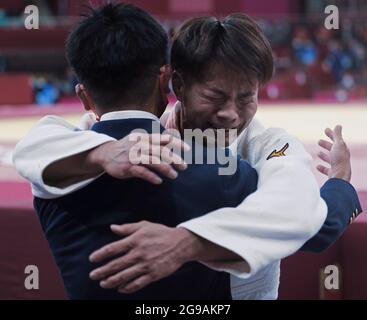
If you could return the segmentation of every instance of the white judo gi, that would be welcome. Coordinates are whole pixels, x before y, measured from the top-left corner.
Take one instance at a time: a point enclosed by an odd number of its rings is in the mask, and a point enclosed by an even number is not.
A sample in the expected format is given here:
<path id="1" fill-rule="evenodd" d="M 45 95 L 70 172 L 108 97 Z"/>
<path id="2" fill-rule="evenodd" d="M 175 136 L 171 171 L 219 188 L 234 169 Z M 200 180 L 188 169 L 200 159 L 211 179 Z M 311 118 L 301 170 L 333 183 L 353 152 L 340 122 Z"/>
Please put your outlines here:
<path id="1" fill-rule="evenodd" d="M 197 218 L 182 223 L 177 227 L 183 227 L 213 242 L 238 254 L 242 259 L 238 261 L 217 261 L 205 264 L 214 269 L 225 271 L 231 274 L 232 295 L 234 299 L 276 299 L 279 285 L 280 260 L 296 252 L 304 243 L 318 232 L 326 219 L 327 207 L 320 195 L 319 188 L 311 169 L 312 159 L 298 140 L 282 129 L 276 128 L 265 129 L 255 118 L 238 139 L 237 152 L 255 168 L 259 175 L 257 191 L 250 195 L 237 208 L 222 208 Z M 96 178 L 85 180 L 63 188 L 53 187 L 45 184 L 42 177 L 44 170 L 52 163 L 62 159 L 91 149 L 115 139 L 106 135 L 83 129 L 91 125 L 90 116 L 84 116 L 81 127 L 73 126 L 61 118 L 54 116 L 47 116 L 40 120 L 36 126 L 18 143 L 14 151 L 13 160 L 18 172 L 32 183 L 32 191 L 35 196 L 48 199 L 60 197 L 84 187 Z M 131 117 L 139 116 L 139 111 L 129 111 Z M 289 144 L 284 154 L 277 153 L 287 144 Z M 270 153 L 276 156 L 268 159 Z"/>

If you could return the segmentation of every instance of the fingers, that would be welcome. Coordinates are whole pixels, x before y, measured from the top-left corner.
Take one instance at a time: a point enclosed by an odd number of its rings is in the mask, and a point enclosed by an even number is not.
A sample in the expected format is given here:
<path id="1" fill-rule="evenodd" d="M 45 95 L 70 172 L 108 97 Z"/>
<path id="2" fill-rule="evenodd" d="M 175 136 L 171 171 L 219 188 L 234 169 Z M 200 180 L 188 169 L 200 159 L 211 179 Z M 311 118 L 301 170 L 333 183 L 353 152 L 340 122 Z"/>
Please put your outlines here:
<path id="1" fill-rule="evenodd" d="M 164 146 L 169 145 L 169 147 L 175 150 L 180 150 L 186 152 L 190 151 L 190 146 L 182 140 L 172 135 L 166 134 L 146 134 L 138 133 L 134 132 L 136 133 L 131 133 L 129 136 L 129 141 L 134 142 L 141 142 L 148 145 L 157 145 Z"/>
<path id="2" fill-rule="evenodd" d="M 330 156 L 327 154 L 321 151 L 318 153 L 318 157 L 322 160 L 328 163 L 329 164 L 331 163 Z"/>
<path id="3" fill-rule="evenodd" d="M 333 144 L 325 140 L 322 139 L 318 141 L 319 146 L 320 146 L 325 149 L 329 151 L 330 151 L 333 145 Z"/>
<path id="4" fill-rule="evenodd" d="M 131 152 L 129 155 L 129 160 L 131 164 L 138 165 L 161 164 L 164 161 L 158 156 L 150 154 L 150 150 L 139 150 L 139 147 L 135 146 L 131 148 Z"/>
<path id="5" fill-rule="evenodd" d="M 133 165 L 130 169 L 130 173 L 133 177 L 140 178 L 149 182 L 157 185 L 162 183 L 164 181 L 158 175 L 151 171 L 147 168 L 143 166 Z M 156 170 L 160 172 L 162 174 L 170 178 L 174 178 L 177 177 L 177 172 L 171 169 L 172 168 L 168 165 L 167 164 L 168 168 L 158 164 Z M 150 166 L 154 167 L 154 164 Z"/>
<path id="6" fill-rule="evenodd" d="M 117 255 L 123 253 L 128 252 L 131 248 L 131 246 L 130 239 L 125 238 L 125 239 L 120 240 L 109 244 L 95 251 L 90 255 L 89 259 L 92 263 L 96 263 L 101 262 L 106 259 Z"/>
<path id="7" fill-rule="evenodd" d="M 146 155 L 142 155 L 137 159 L 131 159 L 131 163 L 135 165 L 129 168 L 130 174 L 134 177 L 143 179 L 154 184 L 159 184 L 163 182 L 163 181 L 157 174 L 150 170 L 151 168 L 164 176 L 168 178 L 173 179 L 177 178 L 178 174 L 172 167 L 171 165 L 158 158 L 158 157 Z"/>
<path id="8" fill-rule="evenodd" d="M 336 125 L 333 131 L 329 128 L 325 129 L 325 134 L 334 142 L 343 141 L 342 130 L 342 126 L 340 125 Z"/>
<path id="9" fill-rule="evenodd" d="M 138 277 L 143 276 L 141 275 L 145 274 L 145 270 L 139 265 L 134 265 L 126 269 L 116 273 L 100 282 L 101 287 L 104 288 L 111 288 L 109 289 L 115 288 L 119 286 L 124 286 L 125 284 L 130 282 Z"/>
<path id="10" fill-rule="evenodd" d="M 176 151 L 180 146 L 186 150 L 185 144 L 179 139 L 166 135 L 173 142 L 169 145 L 163 146 L 159 144 L 152 144 L 148 142 L 147 136 L 145 136 L 145 141 L 137 143 L 130 148 L 129 155 L 129 159 L 132 164 L 139 165 L 147 165 L 151 168 L 156 170 L 166 176 L 173 179 L 177 177 L 177 174 L 174 169 L 181 170 L 187 169 L 187 165 L 181 157 L 173 151 Z M 138 172 L 138 174 L 142 174 L 142 172 Z"/>
<path id="11" fill-rule="evenodd" d="M 342 127 L 341 125 L 337 125 L 336 127 L 335 125 L 334 132 L 334 136 L 337 141 L 341 141 L 343 140 L 342 133 Z"/>
<path id="12" fill-rule="evenodd" d="M 321 151 L 318 153 L 318 157 L 322 160 L 329 164 L 331 163 L 330 156 L 327 154 Z M 331 170 L 323 165 L 318 165 L 317 168 L 318 171 L 327 176 L 329 176 L 330 171 Z"/>
<path id="13" fill-rule="evenodd" d="M 153 277 L 152 276 L 148 274 L 149 275 L 144 275 L 132 281 L 128 284 L 125 286 L 120 286 L 118 290 L 121 293 L 126 293 L 126 294 L 135 292 L 141 289 L 149 284 L 154 281 L 155 281 Z"/>
<path id="14" fill-rule="evenodd" d="M 173 167 L 173 166 L 160 159 L 161 158 L 155 156 L 143 154 L 139 156 L 134 156 L 129 159 L 132 166 L 128 168 L 129 176 L 142 179 L 154 184 L 160 184 L 163 182 L 162 178 L 157 175 L 153 170 L 168 178 L 173 179 L 177 178 L 178 174 L 176 170 Z"/>
<path id="15" fill-rule="evenodd" d="M 139 150 L 140 146 L 135 146 L 131 149 L 135 151 L 133 152 L 141 151 L 142 157 L 144 156 L 142 155 L 148 155 L 153 157 L 159 159 L 158 162 L 154 162 L 150 161 L 149 164 L 151 163 L 160 164 L 162 161 L 174 166 L 175 167 L 180 170 L 185 170 L 187 167 L 187 165 L 184 161 L 180 156 L 173 152 L 174 149 L 165 146 L 153 145 L 152 146 L 148 145 L 144 148 Z M 143 164 L 147 164 L 149 163 L 145 163 Z"/>
<path id="16" fill-rule="evenodd" d="M 161 145 L 164 146 L 169 144 L 170 148 L 171 148 L 178 151 L 181 150 L 185 152 L 187 152 L 191 149 L 189 145 L 182 140 L 172 135 L 166 134 L 162 135 L 161 136 Z"/>
<path id="17" fill-rule="evenodd" d="M 131 235 L 136 232 L 141 228 L 148 222 L 145 221 L 139 221 L 141 222 L 125 224 L 121 225 L 111 225 L 111 230 L 116 234 L 120 236 L 127 236 Z"/>
<path id="18" fill-rule="evenodd" d="M 329 129 L 331 128 L 326 128 L 325 131 L 326 136 L 328 136 L 334 143 L 334 134 L 333 130 Z"/>
<path id="19" fill-rule="evenodd" d="M 328 168 L 322 165 L 317 166 L 317 170 L 323 174 L 327 175 L 330 178 L 337 178 L 345 180 L 350 182 L 351 175 L 350 152 L 346 144 L 343 139 L 342 130 L 342 125 L 336 125 L 332 131 L 329 127 L 325 130 L 325 134 L 332 140 L 332 143 L 324 140 L 319 140 L 319 145 L 323 148 L 329 152 L 326 153 L 322 151 L 318 153 L 318 157 L 322 160 L 329 164 L 330 168 Z"/>
<path id="20" fill-rule="evenodd" d="M 169 177 L 167 178 L 173 179 L 177 178 L 178 174 L 169 164 L 162 163 L 160 164 L 149 164 L 145 166 L 158 172 L 164 176 Z"/>
<path id="21" fill-rule="evenodd" d="M 330 169 L 322 165 L 318 165 L 317 168 L 318 171 L 323 174 L 327 176 L 329 176 Z"/>
<path id="22" fill-rule="evenodd" d="M 185 170 L 187 167 L 187 165 L 181 157 L 172 151 L 173 150 L 166 147 L 161 147 L 160 155 L 163 161 L 165 161 L 170 164 L 173 164 L 174 167 L 180 170 Z"/>
<path id="23" fill-rule="evenodd" d="M 319 145 L 325 149 L 329 151 L 332 151 L 333 144 L 337 149 L 342 148 L 347 149 L 347 146 L 343 139 L 342 130 L 343 129 L 341 125 L 336 125 L 333 131 L 329 128 L 325 129 L 325 134 L 331 139 L 333 143 L 331 143 L 327 141 L 322 139 L 319 141 Z"/>
<path id="24" fill-rule="evenodd" d="M 114 275 L 117 273 L 122 271 L 132 266 L 137 262 L 137 258 L 133 256 L 134 255 L 130 253 L 128 254 L 123 256 L 115 259 L 104 265 L 94 270 L 90 273 L 90 278 L 93 280 L 102 280 Z"/>

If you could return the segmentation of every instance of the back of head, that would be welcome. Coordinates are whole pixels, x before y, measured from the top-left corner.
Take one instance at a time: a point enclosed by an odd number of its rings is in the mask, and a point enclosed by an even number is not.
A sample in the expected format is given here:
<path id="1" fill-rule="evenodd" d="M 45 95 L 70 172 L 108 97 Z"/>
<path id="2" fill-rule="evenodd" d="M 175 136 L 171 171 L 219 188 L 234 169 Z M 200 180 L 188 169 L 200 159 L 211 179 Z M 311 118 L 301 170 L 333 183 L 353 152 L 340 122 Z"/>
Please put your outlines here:
<path id="1" fill-rule="evenodd" d="M 174 37 L 171 54 L 171 64 L 173 69 L 181 73 L 188 81 L 193 80 L 199 81 L 204 77 L 206 72 L 215 64 L 221 64 L 228 68 L 232 69 L 235 73 L 242 72 L 250 79 L 258 81 L 259 84 L 263 84 L 271 78 L 273 73 L 273 61 L 272 50 L 270 45 L 264 34 L 254 20 L 243 14 L 233 14 L 221 19 L 213 17 L 202 17 L 190 19 L 183 24 Z"/>
<path id="2" fill-rule="evenodd" d="M 167 46 L 167 37 L 166 33 L 159 23 L 145 11 L 130 4 L 116 3 L 110 3 L 89 11 L 73 29 L 68 38 L 66 46 L 66 56 L 79 81 L 84 85 L 94 102 L 100 109 L 109 111 L 114 110 L 122 104 L 135 104 L 144 103 L 153 93 L 161 65 L 166 64 Z"/>

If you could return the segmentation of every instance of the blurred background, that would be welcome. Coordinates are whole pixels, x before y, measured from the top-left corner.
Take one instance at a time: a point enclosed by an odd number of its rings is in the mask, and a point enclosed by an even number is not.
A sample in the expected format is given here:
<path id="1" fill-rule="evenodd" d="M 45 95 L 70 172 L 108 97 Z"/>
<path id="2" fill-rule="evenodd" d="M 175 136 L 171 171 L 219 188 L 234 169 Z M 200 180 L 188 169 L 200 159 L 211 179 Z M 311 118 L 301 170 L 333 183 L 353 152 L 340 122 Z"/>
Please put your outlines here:
<path id="1" fill-rule="evenodd" d="M 260 96 L 259 119 L 267 126 L 282 127 L 299 137 L 313 157 L 316 165 L 317 141 L 322 138 L 324 128 L 343 124 L 345 139 L 351 148 L 353 171 L 352 182 L 358 191 L 365 209 L 367 200 L 367 0 L 171 0 L 130 0 L 135 4 L 147 10 L 157 18 L 171 37 L 184 20 L 193 16 L 208 15 L 222 16 L 235 12 L 243 12 L 256 19 L 271 42 L 276 63 L 276 70 L 273 80 L 261 89 Z M 0 0 L 0 257 L 0 299 L 28 298 L 33 299 L 47 298 L 58 299 L 65 298 L 62 286 L 35 215 L 32 210 L 32 198 L 29 186 L 15 171 L 11 159 L 13 147 L 41 117 L 48 114 L 57 114 L 76 124 L 83 110 L 74 93 L 76 80 L 65 59 L 64 46 L 67 34 L 87 5 L 96 5 L 102 1 L 40 0 L 27 1 L 19 0 Z M 283 261 L 280 295 L 282 299 L 344 299 L 367 298 L 367 254 L 361 245 L 367 238 L 367 220 L 361 215 L 338 242 L 326 252 L 318 255 L 297 254 Z M 24 291 L 24 268 L 28 263 L 41 265 L 46 279 L 38 292 Z M 323 284 L 323 268 L 329 264 L 339 264 L 342 287 L 338 290 L 325 290 Z M 24 8 L 31 3 L 39 8 L 40 21 L 39 30 L 27 30 L 24 26 Z M 325 7 L 332 4 L 339 8 L 339 30 L 325 29 Z M 315 170 L 315 174 L 321 186 L 325 179 Z M 172 104 L 175 98 L 170 96 Z"/>

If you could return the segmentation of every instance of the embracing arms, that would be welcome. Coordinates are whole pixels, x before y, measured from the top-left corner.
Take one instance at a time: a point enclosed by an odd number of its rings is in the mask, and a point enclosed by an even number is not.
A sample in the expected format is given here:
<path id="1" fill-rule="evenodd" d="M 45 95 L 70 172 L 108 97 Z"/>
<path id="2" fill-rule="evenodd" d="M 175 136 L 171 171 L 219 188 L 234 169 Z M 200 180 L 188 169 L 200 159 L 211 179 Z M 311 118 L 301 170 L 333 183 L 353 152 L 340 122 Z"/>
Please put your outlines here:
<path id="1" fill-rule="evenodd" d="M 255 121 L 239 142 L 239 152 L 245 154 L 259 174 L 258 190 L 246 199 L 236 208 L 222 208 L 199 218 L 188 221 L 173 229 L 171 235 L 184 241 L 177 242 L 170 240 L 170 246 L 179 261 L 194 259 L 202 261 L 213 268 L 227 271 L 245 278 L 269 263 L 291 254 L 303 246 L 305 242 L 317 233 L 325 220 L 327 208 L 325 203 L 320 197 L 319 190 L 310 168 L 311 160 L 301 144 L 296 139 L 280 129 L 265 129 Z M 26 137 L 18 145 L 14 155 L 14 161 L 19 172 L 33 183 L 33 190 L 37 196 L 53 198 L 67 194 L 90 183 L 93 179 L 82 180 L 91 176 L 106 172 L 119 178 L 131 176 L 131 172 L 122 170 L 124 166 L 131 169 L 132 165 L 127 160 L 127 153 L 118 150 L 128 150 L 126 141 L 117 142 L 112 138 L 89 131 L 81 131 L 56 117 L 47 117 Z M 144 236 L 151 225 L 146 223 L 138 228 L 143 232 L 130 234 L 125 240 L 134 240 L 136 252 L 141 252 L 139 243 L 144 243 Z M 73 185 L 64 176 L 78 171 L 80 165 L 91 170 L 73 178 L 80 181 Z M 45 183 L 48 179 L 58 181 L 55 186 L 50 186 Z M 278 151 L 283 149 L 288 143 L 288 147 L 284 150 L 284 156 L 276 156 Z M 186 250 L 181 246 L 186 243 L 192 243 Z M 114 151 L 117 157 L 106 157 L 106 153 L 113 155 Z M 158 236 L 163 234 L 158 231 L 157 242 L 162 241 Z M 158 230 L 164 226 L 154 226 L 154 230 Z M 57 176 L 52 176 L 50 167 Z M 68 170 L 60 170 L 59 165 Z M 185 252 L 181 257 L 177 252 Z"/>

